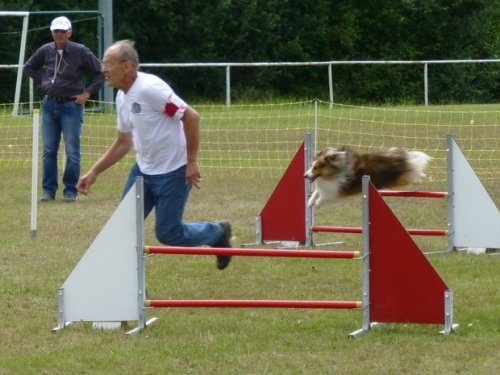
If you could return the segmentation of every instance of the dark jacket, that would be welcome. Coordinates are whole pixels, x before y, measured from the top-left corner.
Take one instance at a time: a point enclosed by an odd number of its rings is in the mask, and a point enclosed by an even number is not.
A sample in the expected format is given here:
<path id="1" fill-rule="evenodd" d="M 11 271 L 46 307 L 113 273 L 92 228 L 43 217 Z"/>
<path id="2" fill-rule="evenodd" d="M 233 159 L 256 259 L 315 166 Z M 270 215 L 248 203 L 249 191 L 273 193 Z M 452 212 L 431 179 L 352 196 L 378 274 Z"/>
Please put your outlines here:
<path id="1" fill-rule="evenodd" d="M 24 72 L 33 79 L 36 85 L 41 88 L 44 94 L 51 96 L 70 97 L 80 94 L 84 91 L 88 92 L 92 95 L 98 92 L 105 79 L 101 71 L 101 63 L 91 51 L 85 45 L 69 41 L 63 50 L 62 59 L 57 51 L 55 42 L 48 43 L 37 49 L 24 66 Z M 85 81 L 86 75 L 93 78 L 89 85 L 85 88 Z"/>

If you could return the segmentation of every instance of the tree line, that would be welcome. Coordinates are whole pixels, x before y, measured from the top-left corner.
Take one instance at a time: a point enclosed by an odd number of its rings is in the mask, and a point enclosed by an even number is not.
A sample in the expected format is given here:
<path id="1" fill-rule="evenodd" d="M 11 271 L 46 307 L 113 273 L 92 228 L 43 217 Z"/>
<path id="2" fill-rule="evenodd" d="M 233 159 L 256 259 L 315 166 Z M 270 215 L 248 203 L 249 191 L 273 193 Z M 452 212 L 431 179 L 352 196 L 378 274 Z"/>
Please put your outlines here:
<path id="1" fill-rule="evenodd" d="M 113 3 L 114 39 L 134 39 L 142 62 L 168 63 L 197 62 L 288 62 L 372 60 L 498 59 L 500 52 L 500 3 L 496 0 L 313 0 L 153 0 L 146 2 L 120 0 Z M 423 68 L 418 65 L 341 65 L 333 67 L 335 101 L 357 103 L 421 103 L 423 95 Z M 326 67 L 307 67 L 240 68 L 231 70 L 232 101 L 260 101 L 285 98 L 300 99 L 328 99 L 328 83 Z M 500 63 L 484 64 L 442 64 L 429 66 L 429 98 L 432 103 L 494 103 L 500 100 Z M 223 101 L 225 93 L 225 71 L 218 68 L 157 68 L 148 70 L 163 77 L 188 101 Z M 98 0 L 69 1 L 59 0 L 56 7 L 50 0 L 11 0 L 0 2 L 0 9 L 29 11 L 98 10 Z M 21 26 L 20 19 L 0 17 L 0 33 L 4 46 L 0 53 L 0 64 L 17 63 Z M 76 13 L 69 16 L 74 26 L 73 41 L 82 42 L 98 53 L 97 16 Z M 51 38 L 48 26 L 54 14 L 39 14 L 30 17 L 26 57 Z M 0 76 L 3 88 L 0 92 L 0 101 L 5 102 L 12 100 L 16 72 L 0 69 Z"/>

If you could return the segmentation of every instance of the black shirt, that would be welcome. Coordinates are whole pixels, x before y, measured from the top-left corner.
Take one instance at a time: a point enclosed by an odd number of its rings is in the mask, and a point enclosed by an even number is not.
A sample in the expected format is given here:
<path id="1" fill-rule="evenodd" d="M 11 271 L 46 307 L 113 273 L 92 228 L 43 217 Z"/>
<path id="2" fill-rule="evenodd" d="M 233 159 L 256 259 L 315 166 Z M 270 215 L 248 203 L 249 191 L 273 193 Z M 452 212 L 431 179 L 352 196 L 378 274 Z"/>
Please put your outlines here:
<path id="1" fill-rule="evenodd" d="M 24 72 L 34 80 L 35 84 L 41 88 L 44 94 L 51 96 L 70 97 L 80 94 L 84 91 L 88 92 L 92 95 L 98 92 L 105 79 L 101 71 L 101 63 L 91 51 L 85 45 L 74 42 L 68 41 L 61 54 L 57 50 L 55 42 L 48 43 L 37 49 L 24 66 Z M 89 85 L 85 88 L 85 78 L 86 74 L 93 78 Z"/>

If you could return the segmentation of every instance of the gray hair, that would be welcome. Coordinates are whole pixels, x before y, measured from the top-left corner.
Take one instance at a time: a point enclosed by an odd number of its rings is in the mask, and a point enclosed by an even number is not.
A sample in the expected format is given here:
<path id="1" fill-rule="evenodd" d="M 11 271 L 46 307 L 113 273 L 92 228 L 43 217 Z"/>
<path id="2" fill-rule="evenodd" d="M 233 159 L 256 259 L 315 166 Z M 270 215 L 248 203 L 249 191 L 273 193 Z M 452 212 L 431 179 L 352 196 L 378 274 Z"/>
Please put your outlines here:
<path id="1" fill-rule="evenodd" d="M 138 54 L 135 48 L 135 42 L 130 40 L 121 40 L 112 44 L 109 48 L 113 48 L 117 50 L 117 57 L 120 62 L 130 61 L 134 66 L 139 66 L 139 59 Z"/>

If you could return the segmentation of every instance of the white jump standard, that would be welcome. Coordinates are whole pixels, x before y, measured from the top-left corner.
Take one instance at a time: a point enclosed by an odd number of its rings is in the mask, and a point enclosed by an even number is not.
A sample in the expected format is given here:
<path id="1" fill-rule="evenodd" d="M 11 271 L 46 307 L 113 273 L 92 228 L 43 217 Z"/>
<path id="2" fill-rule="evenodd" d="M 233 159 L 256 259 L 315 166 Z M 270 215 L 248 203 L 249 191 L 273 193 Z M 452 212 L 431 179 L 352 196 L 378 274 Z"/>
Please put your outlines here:
<path id="1" fill-rule="evenodd" d="M 126 333 L 135 335 L 157 318 L 146 319 L 146 310 L 152 308 L 213 307 L 359 309 L 363 311 L 362 327 L 350 335 L 354 337 L 366 332 L 377 322 L 444 324 L 443 334 L 448 334 L 457 326 L 453 324 L 452 292 L 445 284 L 369 181 L 369 177 L 363 177 L 363 251 L 301 250 L 287 250 L 265 249 L 144 246 L 144 226 L 142 177 L 138 179 L 79 262 L 58 291 L 59 321 L 54 331 L 64 328 L 73 322 L 88 321 L 115 326 L 122 321 L 138 321 L 137 327 Z M 187 255 L 226 255 L 230 253 L 234 256 L 298 257 L 340 259 L 360 259 L 363 263 L 361 301 L 253 300 L 146 300 L 145 256 L 149 253 Z"/>

